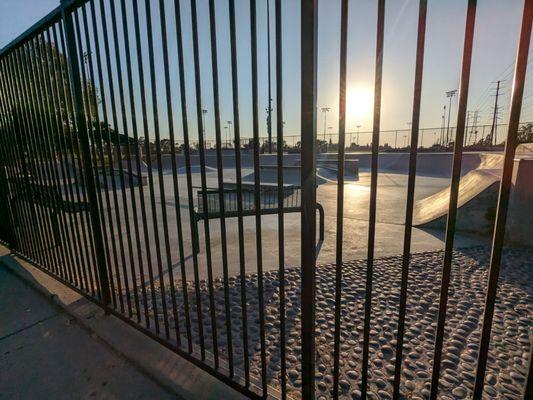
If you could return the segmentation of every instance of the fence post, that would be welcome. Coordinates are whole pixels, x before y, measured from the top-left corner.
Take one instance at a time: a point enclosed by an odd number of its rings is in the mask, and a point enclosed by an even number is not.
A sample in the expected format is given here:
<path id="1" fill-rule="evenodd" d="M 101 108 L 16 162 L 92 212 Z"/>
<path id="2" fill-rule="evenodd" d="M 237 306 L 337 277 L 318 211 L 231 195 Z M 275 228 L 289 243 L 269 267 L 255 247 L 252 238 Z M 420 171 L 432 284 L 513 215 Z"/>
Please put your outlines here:
<path id="1" fill-rule="evenodd" d="M 315 164 L 316 158 L 317 82 L 317 34 L 318 0 L 301 0 L 301 7 L 301 122 L 301 178 L 302 194 L 301 205 L 302 209 L 301 220 L 301 314 L 302 335 L 301 339 L 302 369 L 302 398 L 308 400 L 314 399 L 315 395 L 315 280 L 316 248 L 316 187 Z"/>
<path id="2" fill-rule="evenodd" d="M 82 86 L 80 77 L 79 64 L 77 56 L 77 46 L 75 40 L 75 35 L 72 17 L 72 13 L 67 10 L 67 6 L 68 0 L 61 0 L 62 11 L 62 19 L 64 26 L 65 36 L 67 51 L 67 60 L 71 81 L 71 86 L 74 103 L 75 126 L 80 142 L 83 161 L 85 183 L 85 190 L 87 191 L 92 229 L 94 240 L 98 273 L 99 277 L 99 288 L 102 298 L 102 302 L 107 306 L 110 302 L 110 298 L 109 279 L 107 273 L 103 239 L 102 239 L 100 219 L 90 149 L 89 145 L 88 130 L 83 108 L 82 93 Z"/>

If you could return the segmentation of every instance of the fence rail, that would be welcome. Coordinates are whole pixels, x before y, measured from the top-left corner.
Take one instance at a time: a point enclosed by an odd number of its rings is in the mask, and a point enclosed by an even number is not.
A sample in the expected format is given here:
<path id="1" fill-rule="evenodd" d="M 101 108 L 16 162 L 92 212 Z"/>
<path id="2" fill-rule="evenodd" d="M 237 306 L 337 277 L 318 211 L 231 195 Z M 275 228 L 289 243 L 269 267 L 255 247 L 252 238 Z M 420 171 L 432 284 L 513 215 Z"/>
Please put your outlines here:
<path id="1" fill-rule="evenodd" d="M 316 397 L 316 341 L 316 153 L 325 149 L 338 154 L 334 303 L 333 318 L 331 396 L 341 397 L 342 334 L 344 271 L 344 161 L 346 151 L 358 149 L 360 133 L 346 130 L 346 85 L 349 0 L 341 0 L 339 94 L 339 133 L 320 135 L 317 131 L 317 84 L 318 0 L 300 1 L 301 102 L 301 135 L 283 134 L 283 23 L 282 0 L 274 0 L 275 144 L 259 136 L 258 12 L 271 6 L 261 1 L 227 2 L 227 10 L 219 10 L 221 2 L 180 1 L 64 0 L 57 8 L 0 51 L 0 214 L 0 241 L 27 260 L 84 295 L 106 310 L 250 398 Z M 410 262 L 417 153 L 430 142 L 449 148 L 442 128 L 424 130 L 419 126 L 426 25 L 427 0 L 419 0 L 412 124 L 410 130 L 381 131 L 380 122 L 386 0 L 377 0 L 375 88 L 372 131 L 368 135 L 372 155 L 364 307 L 363 332 L 360 397 L 368 398 L 371 369 L 369 360 L 372 313 L 379 151 L 383 137 L 395 133 L 394 148 L 398 148 L 398 133 L 405 136 L 404 147 L 410 152 L 392 398 L 405 396 L 401 383 Z M 505 142 L 505 159 L 499 193 L 473 398 L 482 398 L 508 207 L 511 177 L 527 66 L 533 14 L 533 0 L 525 0 L 513 82 L 509 120 Z M 456 129 L 452 129 L 454 159 L 431 381 L 430 399 L 437 399 L 452 261 L 462 154 L 466 146 L 484 137 L 483 128 L 467 126 L 466 116 L 477 1 L 468 0 Z M 284 170 L 284 151 L 291 146 L 301 153 L 301 185 L 297 190 L 297 207 L 301 215 L 301 264 L 299 268 L 298 298 L 286 298 L 289 272 L 285 264 L 285 207 L 292 208 L 295 194 L 287 200 Z M 263 265 L 262 210 L 266 201 L 260 178 L 260 153 L 273 148 L 276 154 L 276 184 L 268 193 L 268 204 L 275 203 L 277 231 L 276 297 L 268 298 Z M 238 58 L 242 57 L 237 42 L 241 6 L 249 17 L 251 86 L 239 87 Z M 233 120 L 231 139 L 220 118 L 221 59 L 229 63 Z M 239 97 L 243 90 L 251 91 L 252 132 L 246 140 L 242 132 Z M 203 217 L 204 252 L 193 251 L 197 231 L 195 210 L 216 210 L 216 224 Z M 212 90 L 215 128 L 209 139 L 204 127 L 205 90 Z M 253 184 L 242 182 L 242 153 L 247 148 L 253 151 Z M 233 187 L 228 191 L 222 149 L 231 148 L 235 162 Z M 243 216 L 254 215 L 255 255 L 244 248 L 249 230 L 244 224 Z M 298 369 L 287 371 L 288 346 L 295 346 L 294 331 L 298 337 Z M 208 147 L 216 150 L 216 171 L 211 172 L 205 161 Z M 220 56 L 220 27 L 227 29 L 228 54 Z M 237 214 L 236 236 L 231 233 L 225 214 Z M 300 388 L 288 390 L 288 375 L 297 373 Z M 164 153 L 172 155 L 170 172 L 162 170 Z M 204 70 L 201 54 L 207 51 L 211 66 Z M 209 27 L 208 41 L 200 39 L 200 30 Z M 184 165 L 177 165 L 177 153 L 184 153 Z M 236 259 L 238 276 L 229 276 Z M 230 243 L 239 255 L 230 259 Z M 267 353 L 267 344 L 276 347 L 276 354 Z M 437 138 L 425 143 L 423 133 Z M 180 123 L 182 135 L 178 140 L 175 130 Z M 264 315 L 267 306 L 276 322 Z M 296 311 L 288 305 L 299 302 Z M 190 154 L 198 152 L 198 163 Z"/>

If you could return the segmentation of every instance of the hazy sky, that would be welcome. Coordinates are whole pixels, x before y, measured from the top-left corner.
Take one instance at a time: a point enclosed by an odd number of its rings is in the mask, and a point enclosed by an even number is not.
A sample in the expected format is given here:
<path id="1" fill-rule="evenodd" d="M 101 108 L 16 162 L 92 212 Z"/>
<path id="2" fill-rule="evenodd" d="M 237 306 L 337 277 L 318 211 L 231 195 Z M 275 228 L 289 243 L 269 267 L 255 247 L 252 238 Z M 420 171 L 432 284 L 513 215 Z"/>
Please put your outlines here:
<path id="1" fill-rule="evenodd" d="M 505 123 L 523 0 L 480 0 L 478 4 L 469 103 L 468 109 L 480 111 L 479 123 L 491 123 L 495 80 L 504 79 L 501 102 L 501 123 Z M 440 127 L 442 108 L 447 102 L 445 91 L 458 88 L 467 0 L 429 0 L 421 116 L 421 127 Z M 389 0 L 386 4 L 382 117 L 382 129 L 406 129 L 411 118 L 418 8 L 418 0 Z M 348 102 L 347 131 L 355 131 L 358 124 L 361 131 L 370 131 L 374 76 L 377 0 L 351 0 L 349 4 L 348 61 Z M 319 13 L 318 108 L 331 107 L 327 117 L 327 131 L 337 132 L 338 110 L 339 41 L 340 0 L 320 0 Z M 300 26 L 299 14 L 300 0 L 283 0 L 283 84 L 285 135 L 299 135 L 300 114 Z M 251 137 L 251 86 L 249 0 L 236 0 L 241 137 Z M 6 44 L 57 5 L 57 0 L 0 0 L 0 47 Z M 228 5 L 226 0 L 216 0 L 216 6 L 222 122 L 233 119 L 232 103 Z M 206 136 L 211 139 L 214 135 L 210 46 L 207 0 L 198 0 L 201 72 L 202 76 L 202 104 L 208 111 L 206 118 Z M 260 121 L 261 136 L 266 134 L 267 83 L 266 30 L 266 0 L 257 0 L 258 5 Z M 182 19 L 185 43 L 187 94 L 191 137 L 197 136 L 193 70 L 190 1 L 183 1 Z M 170 56 L 172 99 L 177 140 L 182 138 L 173 0 L 165 2 Z M 168 136 L 162 61 L 158 1 L 151 0 L 156 64 L 155 69 L 162 137 Z M 145 77 L 149 78 L 144 1 L 139 0 Z M 132 10 L 128 0 L 127 13 L 131 56 L 135 59 Z M 533 119 L 533 98 L 527 98 L 530 91 L 527 84 L 522 120 Z M 271 0 L 273 82 L 272 87 L 275 110 L 274 35 L 274 0 Z M 118 24 L 122 67 L 125 71 L 122 24 Z M 109 38 L 112 43 L 109 0 L 105 0 Z M 323 114 L 319 113 L 318 126 L 319 137 L 323 132 Z M 394 135 L 383 133 L 381 143 L 392 142 Z M 116 63 L 112 60 L 114 85 L 117 89 Z M 452 126 L 457 109 L 455 98 L 452 108 Z M 135 90 L 138 91 L 138 77 L 134 63 Z M 116 2 L 117 19 L 121 19 L 119 0 Z M 138 95 L 136 91 L 136 108 L 140 114 Z M 369 142 L 368 136 L 362 135 L 361 143 Z M 434 138 L 426 137 L 426 146 Z M 97 0 L 97 21 L 100 14 Z"/>

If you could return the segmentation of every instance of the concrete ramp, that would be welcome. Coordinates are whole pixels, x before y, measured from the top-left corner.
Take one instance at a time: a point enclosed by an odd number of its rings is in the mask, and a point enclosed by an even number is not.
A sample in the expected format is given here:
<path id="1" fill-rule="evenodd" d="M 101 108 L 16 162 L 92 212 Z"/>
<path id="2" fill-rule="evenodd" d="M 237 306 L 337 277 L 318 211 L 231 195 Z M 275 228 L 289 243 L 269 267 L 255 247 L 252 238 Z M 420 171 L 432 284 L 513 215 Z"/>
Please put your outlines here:
<path id="1" fill-rule="evenodd" d="M 483 154 L 478 167 L 464 175 L 460 181 L 459 190 L 457 223 L 457 230 L 480 233 L 489 233 L 494 221 L 503 156 L 499 154 Z M 413 226 L 437 229 L 445 229 L 450 195 L 450 187 L 416 202 L 413 219 Z"/>
<path id="2" fill-rule="evenodd" d="M 317 166 L 316 173 L 317 179 L 323 180 L 328 182 L 337 183 L 338 181 L 338 172 L 337 168 L 333 168 L 325 166 Z M 354 182 L 358 181 L 358 174 L 350 171 L 345 170 L 344 177 L 345 183 Z"/>

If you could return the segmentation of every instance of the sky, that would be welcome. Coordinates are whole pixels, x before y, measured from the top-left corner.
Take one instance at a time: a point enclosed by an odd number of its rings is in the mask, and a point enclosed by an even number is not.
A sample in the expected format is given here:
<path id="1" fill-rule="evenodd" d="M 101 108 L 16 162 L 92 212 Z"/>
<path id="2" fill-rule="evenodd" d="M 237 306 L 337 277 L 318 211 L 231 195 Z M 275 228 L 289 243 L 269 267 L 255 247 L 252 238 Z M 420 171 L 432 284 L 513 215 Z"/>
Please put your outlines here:
<path id="1" fill-rule="evenodd" d="M 508 103 L 520 24 L 523 0 L 484 0 L 478 2 L 468 110 L 479 110 L 478 123 L 491 124 L 496 80 L 501 79 L 500 123 L 505 123 L 508 115 Z M 437 128 L 441 126 L 443 106 L 449 102 L 444 92 L 458 88 L 459 83 L 467 0 L 428 0 L 428 9 L 420 127 Z M 412 110 L 418 7 L 418 0 L 388 0 L 386 4 L 381 130 L 408 129 Z M 377 0 L 350 0 L 348 21 L 347 112 L 347 132 L 370 131 L 372 127 L 372 105 L 374 82 Z M 319 0 L 318 63 L 318 136 L 338 131 L 340 0 Z M 300 135 L 300 0 L 283 0 L 282 7 L 283 119 L 285 136 Z M 236 20 L 241 137 L 252 137 L 251 78 L 249 0 L 236 0 Z M 223 138 L 229 132 L 223 128 L 233 119 L 228 2 L 224 0 L 216 0 L 216 5 L 220 108 Z M 0 0 L 0 48 L 6 44 L 59 4 L 57 0 Z M 198 6 L 202 108 L 207 109 L 205 134 L 207 139 L 214 138 L 214 123 L 208 0 L 197 0 Z M 169 135 L 164 81 L 159 1 L 149 0 L 153 32 L 155 64 L 154 72 L 161 138 Z M 191 24 L 190 0 L 182 3 L 182 16 L 188 117 L 191 139 L 198 137 Z M 173 1 L 165 0 L 169 53 L 171 99 L 176 139 L 183 139 Z M 266 0 L 257 0 L 257 11 L 260 136 L 266 136 L 267 81 Z M 149 115 L 153 116 L 148 58 L 147 24 L 144 0 L 139 0 L 141 39 Z M 273 126 L 275 136 L 276 93 L 274 0 L 270 0 L 272 65 Z M 111 54 L 110 63 L 115 94 L 118 94 L 117 64 L 114 52 L 109 0 L 104 0 Z M 136 59 L 131 1 L 127 1 L 126 10 L 132 60 Z M 123 26 L 117 21 L 119 49 L 123 79 L 126 87 L 124 36 Z M 133 74 L 135 106 L 141 130 L 139 76 L 134 61 Z M 522 120 L 533 119 L 533 98 L 528 98 L 531 84 L 527 81 Z M 104 89 L 97 85 L 108 106 L 108 119 L 112 122 L 109 82 L 104 63 Z M 120 106 L 117 98 L 116 109 L 119 130 L 131 132 L 131 110 L 127 102 L 127 127 L 122 126 Z M 101 13 L 97 0 L 96 11 L 101 54 L 104 59 Z M 394 132 L 382 133 L 381 144 L 394 142 Z M 451 126 L 455 123 L 458 98 L 452 98 Z M 435 139 L 436 132 L 426 134 L 424 145 L 430 145 Z M 360 138 L 361 144 L 369 143 L 370 134 L 363 133 Z M 115 1 L 117 20 L 121 21 L 120 2 Z M 149 118 L 149 133 L 154 134 L 153 118 Z M 91 35 L 92 58 L 95 63 L 94 39 Z M 324 122 L 323 106 L 329 108 Z M 398 140 L 408 140 L 402 132 Z M 92 20 L 89 12 L 89 26 Z"/>

